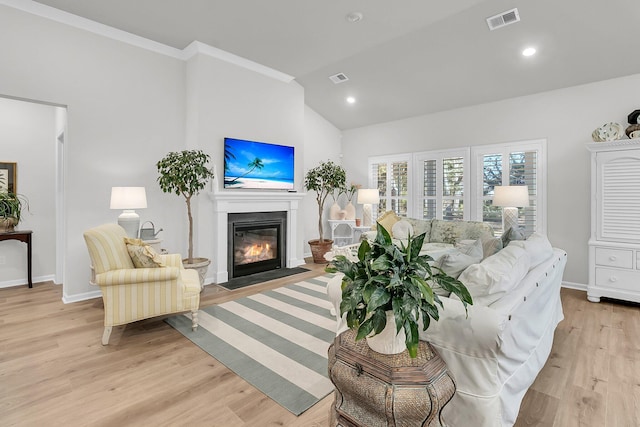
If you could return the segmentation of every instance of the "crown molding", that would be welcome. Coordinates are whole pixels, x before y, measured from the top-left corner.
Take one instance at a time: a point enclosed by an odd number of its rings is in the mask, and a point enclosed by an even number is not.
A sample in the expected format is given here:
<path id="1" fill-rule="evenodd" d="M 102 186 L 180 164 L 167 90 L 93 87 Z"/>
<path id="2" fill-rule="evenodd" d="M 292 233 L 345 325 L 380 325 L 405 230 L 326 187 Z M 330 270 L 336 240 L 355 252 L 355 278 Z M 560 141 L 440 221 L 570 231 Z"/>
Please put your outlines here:
<path id="1" fill-rule="evenodd" d="M 267 76 L 286 83 L 292 82 L 294 77 L 260 64 L 198 41 L 194 41 L 182 50 L 103 24 L 30 0 L 0 0 L 0 4 L 28 13 L 115 40 L 140 48 L 184 61 L 188 60 L 197 54 L 206 55 Z"/>
<path id="2" fill-rule="evenodd" d="M 182 51 L 183 55 L 182 59 L 187 60 L 196 55 L 201 54 L 209 56 L 267 76 L 283 82 L 288 83 L 295 79 L 294 77 L 271 68 L 250 60 L 198 41 L 193 41 Z"/>

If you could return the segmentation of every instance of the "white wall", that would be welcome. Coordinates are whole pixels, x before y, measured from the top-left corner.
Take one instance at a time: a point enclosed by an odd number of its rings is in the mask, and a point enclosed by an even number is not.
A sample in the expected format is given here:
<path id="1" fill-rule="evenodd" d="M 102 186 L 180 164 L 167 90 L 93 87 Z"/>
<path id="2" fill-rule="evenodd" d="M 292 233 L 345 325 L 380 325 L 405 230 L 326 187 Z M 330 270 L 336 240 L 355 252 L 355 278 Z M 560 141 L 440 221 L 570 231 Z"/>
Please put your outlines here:
<path id="1" fill-rule="evenodd" d="M 17 162 L 17 192 L 25 196 L 29 201 L 29 210 L 25 210 L 17 229 L 33 230 L 32 241 L 33 250 L 32 257 L 32 273 L 34 280 L 52 280 L 55 270 L 55 150 L 56 141 L 55 107 L 4 98 L 0 98 L 0 162 Z M 27 282 L 27 246 L 23 243 L 13 240 L 0 243 L 0 257 L 4 258 L 4 263 L 0 264 L 0 286 L 23 284 Z"/>
<path id="2" fill-rule="evenodd" d="M 68 130 L 65 143 L 65 207 L 66 215 L 64 296 L 66 300 L 78 299 L 97 291 L 89 283 L 89 258 L 82 236 L 83 230 L 107 222 L 115 222 L 119 212 L 108 210 L 111 186 L 143 186 L 147 187 L 148 209 L 139 212 L 143 220 L 152 219 L 165 226 L 182 211 L 182 206 L 166 204 L 156 182 L 155 164 L 167 151 L 184 148 L 184 61 L 148 51 L 7 7 L 0 5 L 0 26 L 4 35 L 0 39 L 0 94 L 14 97 L 44 101 L 68 106 Z M 181 230 L 164 233 L 169 245 L 182 240 Z M 33 202 L 40 206 L 37 198 Z M 56 162 L 52 157 L 51 166 Z"/>
<path id="3" fill-rule="evenodd" d="M 322 161 L 332 160 L 334 163 L 341 164 L 341 135 L 339 130 L 333 125 L 309 107 L 305 106 L 304 119 L 304 139 L 305 143 L 304 160 L 304 174 Z M 310 248 L 307 242 L 318 238 L 318 206 L 315 192 L 309 191 L 303 200 L 302 207 L 304 214 L 303 220 L 304 224 L 303 241 L 305 257 L 311 256 Z M 325 237 L 330 237 L 330 230 L 328 224 L 328 210 L 332 202 L 330 195 L 325 205 L 325 212 L 323 216 L 323 233 Z"/>
<path id="4" fill-rule="evenodd" d="M 589 208 L 590 188 L 589 154 L 584 145 L 591 142 L 592 130 L 607 122 L 614 121 L 626 125 L 626 117 L 631 111 L 640 108 L 640 74 L 626 77 L 487 104 L 433 114 L 351 130 L 343 132 L 343 162 L 348 172 L 357 179 L 367 179 L 367 155 L 378 155 L 546 138 L 548 142 L 547 150 L 548 208 L 548 235 L 553 245 L 568 251 L 568 263 L 564 276 L 565 281 L 584 285 L 588 282 L 587 248 L 590 226 Z"/>

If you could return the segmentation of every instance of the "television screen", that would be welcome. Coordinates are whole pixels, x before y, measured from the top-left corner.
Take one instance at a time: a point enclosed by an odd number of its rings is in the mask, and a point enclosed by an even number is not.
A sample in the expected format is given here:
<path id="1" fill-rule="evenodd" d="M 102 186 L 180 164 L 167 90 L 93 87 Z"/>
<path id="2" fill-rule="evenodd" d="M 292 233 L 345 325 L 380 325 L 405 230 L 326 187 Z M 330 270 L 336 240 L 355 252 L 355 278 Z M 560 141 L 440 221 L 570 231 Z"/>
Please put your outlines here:
<path id="1" fill-rule="evenodd" d="M 235 189 L 257 189 L 294 190 L 294 147 L 230 138 L 225 138 L 224 151 L 224 188 Z"/>

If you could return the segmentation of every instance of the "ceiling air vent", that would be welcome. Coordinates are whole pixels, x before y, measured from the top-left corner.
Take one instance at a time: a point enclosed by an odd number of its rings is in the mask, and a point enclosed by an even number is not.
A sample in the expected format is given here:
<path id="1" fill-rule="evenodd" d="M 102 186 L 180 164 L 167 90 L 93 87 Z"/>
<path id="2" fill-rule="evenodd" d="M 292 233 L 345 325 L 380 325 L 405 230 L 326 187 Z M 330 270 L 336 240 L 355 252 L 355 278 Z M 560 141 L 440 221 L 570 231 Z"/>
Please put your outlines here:
<path id="1" fill-rule="evenodd" d="M 519 22 L 520 20 L 519 14 L 517 8 L 515 8 L 493 16 L 486 19 L 488 25 L 490 30 L 495 30 L 513 23 Z"/>
<path id="2" fill-rule="evenodd" d="M 338 84 L 346 81 L 349 80 L 347 76 L 343 73 L 339 73 L 329 77 L 329 78 L 334 84 Z"/>

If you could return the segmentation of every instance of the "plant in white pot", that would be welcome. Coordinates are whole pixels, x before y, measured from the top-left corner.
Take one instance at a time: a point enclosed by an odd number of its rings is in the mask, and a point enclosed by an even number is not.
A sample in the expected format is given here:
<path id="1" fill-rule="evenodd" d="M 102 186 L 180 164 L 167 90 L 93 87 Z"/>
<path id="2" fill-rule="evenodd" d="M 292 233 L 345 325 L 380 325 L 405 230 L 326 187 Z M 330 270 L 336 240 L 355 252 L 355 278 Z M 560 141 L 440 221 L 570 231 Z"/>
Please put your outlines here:
<path id="1" fill-rule="evenodd" d="M 328 195 L 345 187 L 346 177 L 346 172 L 342 167 L 329 160 L 321 162 L 317 167 L 311 169 L 306 173 L 304 185 L 307 190 L 315 191 L 319 217 L 318 224 L 319 239 L 309 241 L 313 257 L 315 263 L 325 263 L 324 254 L 330 250 L 333 243 L 332 240 L 324 238 L 323 229 L 323 215 L 325 202 Z"/>
<path id="2" fill-rule="evenodd" d="M 163 192 L 172 193 L 183 196 L 186 202 L 189 226 L 188 243 L 188 257 L 182 260 L 185 268 L 192 268 L 198 270 L 201 286 L 204 284 L 204 279 L 210 260 L 206 258 L 193 258 L 193 218 L 191 204 L 192 197 L 198 194 L 214 176 L 213 172 L 208 166 L 211 157 L 201 150 L 184 150 L 179 152 L 171 152 L 155 164 L 160 175 L 157 180 Z"/>
<path id="3" fill-rule="evenodd" d="M 437 294 L 433 292 L 433 287 L 437 286 L 458 296 L 466 309 L 467 304 L 472 304 L 472 298 L 467 289 L 460 281 L 450 276 L 437 267 L 432 267 L 429 262 L 434 260 L 428 255 L 419 255 L 426 234 L 409 237 L 407 243 L 396 246 L 387 230 L 383 226 L 378 226 L 376 239 L 371 244 L 365 239 L 358 248 L 357 260 L 353 261 L 342 255 L 336 256 L 326 271 L 333 273 L 340 272 L 344 274 L 342 281 L 342 300 L 340 305 L 341 317 L 345 312 L 348 327 L 357 331 L 356 341 L 366 337 L 369 345 L 374 351 L 390 354 L 401 352 L 406 347 L 411 357 L 416 358 L 419 340 L 418 329 L 422 325 L 423 330 L 427 330 L 431 319 L 438 321 L 439 317 L 439 307 L 444 308 Z M 381 336 L 386 337 L 384 342 L 375 342 Z M 393 338 L 398 338 L 398 342 L 393 342 Z"/>

